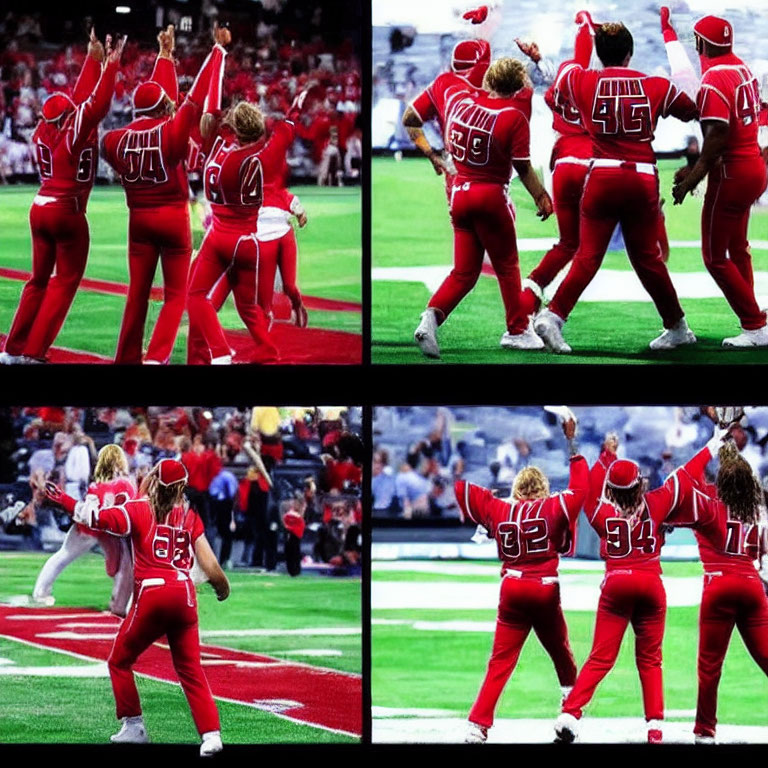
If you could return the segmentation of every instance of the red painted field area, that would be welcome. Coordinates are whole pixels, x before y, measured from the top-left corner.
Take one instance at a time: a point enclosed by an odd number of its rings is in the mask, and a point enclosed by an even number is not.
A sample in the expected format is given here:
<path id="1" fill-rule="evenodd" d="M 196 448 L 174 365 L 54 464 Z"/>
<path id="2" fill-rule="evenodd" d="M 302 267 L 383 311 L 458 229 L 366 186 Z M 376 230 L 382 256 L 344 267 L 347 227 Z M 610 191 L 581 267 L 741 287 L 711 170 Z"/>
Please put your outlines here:
<path id="1" fill-rule="evenodd" d="M 203 665 L 214 697 L 268 711 L 297 722 L 360 737 L 362 733 L 362 676 L 329 669 L 293 663 L 267 656 L 208 645 L 201 645 Z M 89 660 L 107 661 L 120 620 L 110 614 L 78 609 L 47 609 L 0 606 L 0 635 Z M 178 682 L 167 646 L 162 639 L 150 647 L 139 659 L 133 670 L 138 674 L 170 683 Z"/>

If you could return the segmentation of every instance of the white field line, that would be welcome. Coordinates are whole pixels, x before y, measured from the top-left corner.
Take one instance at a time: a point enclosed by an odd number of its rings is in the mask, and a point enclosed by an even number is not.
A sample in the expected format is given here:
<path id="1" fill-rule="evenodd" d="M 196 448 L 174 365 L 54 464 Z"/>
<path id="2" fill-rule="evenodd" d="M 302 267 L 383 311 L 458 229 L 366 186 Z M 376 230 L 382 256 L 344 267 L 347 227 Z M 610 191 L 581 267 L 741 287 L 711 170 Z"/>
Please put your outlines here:
<path id="1" fill-rule="evenodd" d="M 373 707 L 372 737 L 373 743 L 459 743 L 463 741 L 467 721 L 465 717 L 440 717 L 423 714 L 419 717 L 406 715 L 419 710 L 402 710 L 403 716 L 376 716 L 379 708 Z M 643 718 L 592 718 L 585 716 L 580 722 L 579 742 L 584 743 L 642 743 L 646 741 L 646 727 Z M 554 736 L 553 719 L 499 719 L 489 731 L 488 743 L 552 743 Z M 717 723 L 717 743 L 740 743 L 759 744 L 768 743 L 768 727 L 732 725 Z M 674 722 L 667 720 L 662 725 L 663 739 L 665 743 L 693 744 L 693 721 Z"/>
<path id="2" fill-rule="evenodd" d="M 0 676 L 60 677 L 69 678 L 106 678 L 110 676 L 106 662 L 96 664 L 86 665 L 51 666 L 20 667 L 15 665 L 7 666 L 0 666 Z"/>
<path id="3" fill-rule="evenodd" d="M 280 629 L 257 629 L 235 630 L 211 630 L 201 631 L 200 635 L 204 638 L 213 637 L 257 637 L 262 636 L 266 637 L 293 636 L 352 636 L 361 635 L 362 631 L 360 627 L 327 627 L 322 628 Z"/>
<path id="4" fill-rule="evenodd" d="M 377 580 L 371 583 L 371 610 L 400 609 L 417 610 L 440 609 L 463 610 L 497 609 L 499 597 L 499 583 L 415 582 L 390 582 Z M 561 597 L 562 605 L 565 610 L 595 611 L 598 604 L 602 574 L 566 574 L 560 576 Z M 702 583 L 701 577 L 662 577 L 669 607 L 680 607 L 697 606 L 700 602 Z M 426 626 L 431 622 L 420 622 Z"/>
<path id="5" fill-rule="evenodd" d="M 601 269 L 578 300 L 582 302 L 623 302 L 634 301 L 651 302 L 650 298 L 633 270 L 619 270 Z M 423 283 L 431 293 L 435 292 L 453 267 L 449 264 L 427 266 L 389 267 L 373 268 L 371 275 L 372 281 L 386 281 Z M 722 298 L 723 294 L 709 274 L 702 268 L 702 272 L 684 273 L 670 272 L 671 278 L 680 299 Z M 764 306 L 768 300 L 768 271 L 754 271 L 756 297 L 760 306 Z M 545 291 L 545 296 L 550 299 L 568 270 L 564 270 L 558 277 Z M 669 260 L 674 270 L 674 256 Z"/>

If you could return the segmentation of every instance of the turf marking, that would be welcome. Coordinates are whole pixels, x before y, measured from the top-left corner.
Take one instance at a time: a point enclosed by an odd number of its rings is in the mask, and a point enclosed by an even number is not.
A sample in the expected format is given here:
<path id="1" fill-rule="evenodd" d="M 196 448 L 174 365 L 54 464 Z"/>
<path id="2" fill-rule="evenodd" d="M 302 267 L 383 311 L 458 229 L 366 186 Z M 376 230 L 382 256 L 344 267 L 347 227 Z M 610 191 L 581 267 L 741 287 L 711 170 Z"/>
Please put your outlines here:
<path id="1" fill-rule="evenodd" d="M 108 668 L 106 663 L 78 666 L 37 666 L 33 667 L 5 666 L 0 667 L 0 676 L 62 677 L 69 678 L 109 678 Z"/>
<path id="2" fill-rule="evenodd" d="M 622 302 L 635 301 L 650 302 L 651 300 L 634 271 L 601 269 L 581 296 L 578 302 Z M 431 293 L 435 292 L 452 269 L 452 265 L 443 264 L 430 266 L 382 267 L 372 269 L 371 280 L 423 283 Z M 680 299 L 722 298 L 722 293 L 707 271 L 692 273 L 681 273 L 671 272 L 670 276 Z M 761 306 L 768 300 L 768 272 L 754 271 L 756 297 Z M 544 293 L 547 298 L 551 298 L 565 275 L 565 269 Z M 487 276 L 496 277 L 490 264 L 484 264 L 482 273 Z"/>
<path id="3" fill-rule="evenodd" d="M 211 638 L 222 637 L 253 637 L 262 636 L 266 637 L 275 636 L 354 636 L 361 635 L 362 631 L 360 627 L 332 627 L 328 628 L 273 629 L 217 630 L 207 630 L 201 631 L 201 637 Z"/>
<path id="4" fill-rule="evenodd" d="M 408 719 L 402 716 L 382 717 L 374 713 L 379 708 L 373 707 L 372 739 L 374 743 L 457 743 L 463 741 L 467 722 L 465 717 L 438 717 L 425 714 Z M 646 727 L 643 718 L 592 718 L 585 716 L 580 722 L 579 742 L 584 743 L 646 743 Z M 554 738 L 554 716 L 550 719 L 498 719 L 488 733 L 488 743 L 551 743 Z M 732 725 L 717 723 L 717 743 L 768 743 L 768 727 Z M 664 743 L 694 744 L 693 721 L 673 722 L 668 720 L 663 723 L 662 730 Z"/>
<path id="5" fill-rule="evenodd" d="M 362 735 L 362 675 L 248 652 L 207 645 L 200 648 L 206 660 L 219 659 L 224 663 L 206 665 L 206 676 L 216 699 L 253 707 L 255 702 L 282 700 L 294 702 L 299 705 L 275 715 L 295 723 L 358 738 Z M 59 622 L 86 617 L 94 623 L 101 619 L 105 629 L 115 630 L 115 616 L 94 611 L 87 615 L 78 610 L 53 612 L 42 609 L 21 609 L 0 605 L 0 637 L 72 656 L 89 662 L 106 660 L 112 648 L 114 632 L 80 634 L 75 632 L 58 632 Z M 135 673 L 150 679 L 178 685 L 167 648 L 154 643 L 140 658 L 134 668 Z M 236 675 L 232 675 L 232 667 L 243 664 Z M 24 620 L 31 615 L 43 617 L 35 621 Z"/>
<path id="6" fill-rule="evenodd" d="M 468 584 L 453 582 L 389 582 L 377 580 L 371 583 L 371 606 L 373 610 L 394 609 L 422 610 L 437 609 L 470 610 L 497 608 L 499 597 L 499 583 L 481 582 Z M 600 594 L 601 574 L 569 574 L 560 574 L 562 607 L 566 610 L 596 611 Z M 669 607 L 696 606 L 700 604 L 702 581 L 700 577 L 662 577 Z"/>

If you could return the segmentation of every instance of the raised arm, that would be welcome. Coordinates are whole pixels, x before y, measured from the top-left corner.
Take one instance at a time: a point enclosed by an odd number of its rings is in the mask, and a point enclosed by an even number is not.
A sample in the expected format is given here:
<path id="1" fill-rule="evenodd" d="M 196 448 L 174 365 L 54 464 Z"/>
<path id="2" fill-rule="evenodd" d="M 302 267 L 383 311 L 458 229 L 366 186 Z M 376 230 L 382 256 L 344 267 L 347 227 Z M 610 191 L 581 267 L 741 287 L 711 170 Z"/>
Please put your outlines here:
<path id="1" fill-rule="evenodd" d="M 108 112 L 114 90 L 115 81 L 120 59 L 127 38 L 123 37 L 108 55 L 107 62 L 94 92 L 87 100 L 76 109 L 70 148 L 74 153 L 86 143 L 93 131 Z"/>
<path id="2" fill-rule="evenodd" d="M 102 72 L 102 64 L 105 59 L 105 48 L 95 35 L 93 26 L 90 32 L 87 54 L 73 92 L 73 101 L 76 105 L 80 105 L 91 96 Z"/>
<path id="3" fill-rule="evenodd" d="M 199 120 L 205 98 L 207 94 L 211 76 L 214 70 L 218 71 L 225 54 L 224 49 L 218 42 L 209 54 L 199 72 L 186 98 L 168 125 L 171 147 L 179 159 L 183 158 L 187 150 L 187 143 L 195 121 Z"/>
<path id="4" fill-rule="evenodd" d="M 222 569 L 204 533 L 203 534 L 196 539 L 194 546 L 196 559 L 198 564 L 207 577 L 213 587 L 219 601 L 226 600 L 230 593 L 230 585 L 226 575 Z"/>
<path id="5" fill-rule="evenodd" d="M 222 83 L 225 65 L 226 52 L 221 58 L 214 63 L 209 82 L 208 91 L 205 98 L 204 111 L 200 121 L 200 129 L 202 152 L 207 155 L 211 148 L 217 134 L 221 115 L 221 103 Z"/>
<path id="6" fill-rule="evenodd" d="M 481 525 L 487 529 L 491 535 L 494 528 L 492 510 L 495 504 L 505 503 L 493 496 L 491 491 L 463 480 L 459 480 L 454 483 L 454 490 L 459 509 L 462 522 L 470 521 L 476 525 Z"/>
<path id="7" fill-rule="evenodd" d="M 157 38 L 159 46 L 159 50 L 150 79 L 158 83 L 176 105 L 179 99 L 178 79 L 173 54 L 175 47 L 175 36 L 174 27 L 171 23 L 166 29 L 159 32 Z"/>
<path id="8" fill-rule="evenodd" d="M 690 99 L 695 100 L 700 87 L 700 81 L 688 56 L 683 46 L 679 41 L 670 20 L 670 9 L 663 6 L 660 10 L 661 27 L 667 56 L 669 63 L 672 82 L 686 94 Z"/>

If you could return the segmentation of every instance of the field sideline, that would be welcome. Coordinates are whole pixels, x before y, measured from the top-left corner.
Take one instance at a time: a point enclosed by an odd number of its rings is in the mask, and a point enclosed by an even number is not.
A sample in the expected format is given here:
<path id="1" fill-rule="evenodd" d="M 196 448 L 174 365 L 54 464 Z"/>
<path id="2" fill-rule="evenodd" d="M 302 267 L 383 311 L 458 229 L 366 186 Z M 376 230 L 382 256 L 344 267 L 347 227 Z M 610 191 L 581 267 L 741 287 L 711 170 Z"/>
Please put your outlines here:
<path id="1" fill-rule="evenodd" d="M 721 339 L 740 333 L 738 321 L 704 268 L 699 245 L 701 199 L 688 197 L 682 206 L 671 205 L 672 175 L 682 161 L 660 160 L 660 184 L 669 239 L 673 243 L 668 265 L 689 323 L 700 341 L 697 345 L 661 353 L 651 353 L 646 345 L 661 332 L 661 320 L 633 273 L 624 251 L 609 252 L 595 281 L 575 309 L 563 332 L 575 354 L 560 357 L 548 352 L 511 352 L 498 347 L 503 330 L 503 311 L 496 278 L 484 276 L 439 331 L 443 363 L 575 363 L 698 364 L 715 362 L 724 365 L 768 362 L 768 350 L 722 350 Z M 387 156 L 372 159 L 372 362 L 377 363 L 430 363 L 413 343 L 413 332 L 432 291 L 450 269 L 452 261 L 452 236 L 442 178 L 435 175 L 428 161 L 410 157 L 399 163 Z M 532 202 L 517 178 L 509 187 L 517 212 L 517 233 L 521 243 L 521 273 L 524 278 L 558 236 L 555 216 L 544 222 L 537 220 Z M 756 290 L 761 307 L 768 305 L 768 209 L 755 208 L 750 223 Z"/>
<path id="2" fill-rule="evenodd" d="M 499 583 L 498 562 L 417 562 L 411 571 L 408 561 L 374 562 L 372 566 L 372 690 L 374 742 L 399 740 L 437 742 L 462 741 L 467 714 L 479 690 L 491 648 Z M 665 562 L 663 566 L 668 607 L 663 656 L 665 703 L 669 740 L 690 741 L 696 702 L 696 658 L 702 565 L 692 562 Z M 518 665 L 501 698 L 497 712 L 499 727 L 489 741 L 552 741 L 551 724 L 559 711 L 560 689 L 551 661 L 533 634 L 525 645 Z M 768 720 L 764 704 L 768 691 L 768 680 L 755 665 L 735 631 L 725 662 L 719 693 L 719 735 L 723 740 L 768 741 Z M 634 659 L 634 639 L 631 629 L 625 636 L 617 663 L 598 689 L 585 714 L 588 741 L 643 740 L 641 691 Z M 579 560 L 571 568 L 566 560 L 561 567 L 561 590 L 571 643 L 578 667 L 582 665 L 590 651 L 602 567 L 584 568 Z M 476 607 L 468 607 L 470 592 L 475 591 Z"/>
<path id="3" fill-rule="evenodd" d="M 361 304 L 361 195 L 359 187 L 325 188 L 307 186 L 291 188 L 301 199 L 307 211 L 309 222 L 306 228 L 297 232 L 299 255 L 298 286 L 305 296 Z M 118 186 L 96 186 L 92 192 L 88 207 L 91 243 L 85 278 L 127 285 L 127 231 L 128 213 L 122 188 Z M 110 357 L 114 355 L 125 302 L 124 296 L 100 293 L 81 287 L 54 346 Z M 29 271 L 31 267 L 31 239 L 28 220 L 29 207 L 38 187 L 18 185 L 0 188 L 0 268 Z M 361 311 L 341 311 L 309 308 L 310 329 L 324 329 L 360 335 Z M 7 333 L 17 306 L 23 284 L 21 280 L 0 276 L 0 333 Z M 222 309 L 220 318 L 223 328 L 246 331 L 230 296 Z M 186 362 L 187 315 L 183 319 L 171 361 L 176 364 Z M 194 249 L 199 247 L 204 232 L 197 215 L 191 216 Z M 147 326 L 154 322 L 159 311 L 159 303 L 150 301 Z M 154 285 L 162 286 L 161 272 L 158 267 Z"/>
<path id="4" fill-rule="evenodd" d="M 218 603 L 209 585 L 198 586 L 198 594 L 203 660 L 221 714 L 223 743 L 355 743 L 361 732 L 361 631 L 359 579 L 292 578 L 282 574 L 259 574 L 244 569 L 229 572 L 233 592 L 226 602 Z M 39 569 L 48 554 L 3 552 L 0 558 L 0 685 L 3 691 L 0 743 L 105 743 L 116 728 L 113 697 L 104 661 L 118 622 L 104 611 L 111 587 L 101 555 L 86 555 L 65 570 L 54 585 L 55 607 L 49 609 L 17 607 L 30 593 Z M 139 659 L 137 680 L 150 736 L 154 743 L 197 743 L 198 739 L 185 699 L 175 680 L 167 650 L 161 640 Z M 293 695 L 272 693 L 282 686 Z M 316 681 L 304 690 L 300 680 Z M 324 704 L 327 713 L 313 718 Z M 325 718 L 325 724 L 318 727 L 317 718 Z M 335 679 L 338 697 L 332 696 Z M 345 725 L 336 728 L 334 718 Z M 352 691 L 348 698 L 338 692 Z"/>

